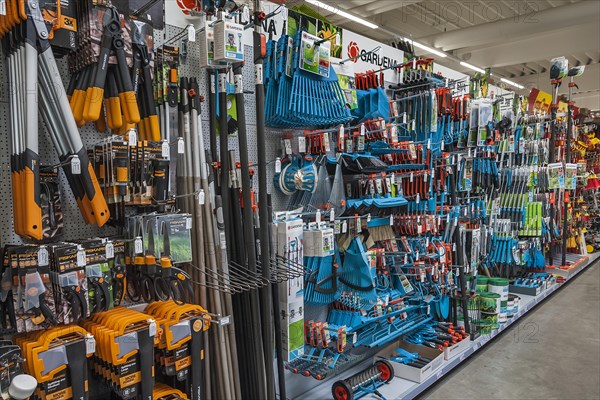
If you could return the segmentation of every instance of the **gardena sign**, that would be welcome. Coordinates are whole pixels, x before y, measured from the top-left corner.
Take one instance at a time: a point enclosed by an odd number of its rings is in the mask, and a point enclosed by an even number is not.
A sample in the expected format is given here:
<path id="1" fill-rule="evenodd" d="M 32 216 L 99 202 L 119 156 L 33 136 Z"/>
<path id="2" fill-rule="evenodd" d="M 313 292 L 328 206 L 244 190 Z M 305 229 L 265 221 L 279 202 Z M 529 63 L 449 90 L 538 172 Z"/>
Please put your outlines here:
<path id="1" fill-rule="evenodd" d="M 347 30 L 343 30 L 342 42 L 344 50 L 343 54 L 343 58 L 348 58 L 359 57 L 352 61 L 355 62 L 354 71 L 363 72 L 370 70 L 377 70 L 394 66 L 403 62 L 403 52 L 400 50 Z M 397 82 L 397 75 L 393 69 L 384 71 L 384 80 L 390 82 Z M 375 52 L 371 51 L 380 45 L 379 51 Z"/>

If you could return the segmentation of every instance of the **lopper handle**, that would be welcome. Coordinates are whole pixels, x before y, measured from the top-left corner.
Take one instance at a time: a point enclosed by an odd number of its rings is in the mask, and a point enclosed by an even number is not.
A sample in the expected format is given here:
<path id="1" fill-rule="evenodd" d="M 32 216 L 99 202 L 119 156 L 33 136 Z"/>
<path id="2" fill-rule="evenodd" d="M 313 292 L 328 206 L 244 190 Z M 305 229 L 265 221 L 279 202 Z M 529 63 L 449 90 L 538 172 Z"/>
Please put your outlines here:
<path id="1" fill-rule="evenodd" d="M 22 234 L 37 240 L 41 240 L 43 236 L 42 211 L 40 197 L 39 156 L 28 148 L 24 153 L 25 165 L 22 175 L 24 186 L 22 196 L 23 209 L 21 214 L 23 218 L 22 229 Z"/>
<path id="2" fill-rule="evenodd" d="M 116 68 L 117 78 L 123 86 L 119 92 L 119 96 L 126 122 L 130 124 L 136 124 L 140 122 L 140 115 L 138 105 L 126 59 L 124 51 L 122 48 L 116 48 L 117 65 Z"/>
<path id="3" fill-rule="evenodd" d="M 86 92 L 85 103 L 82 116 L 85 121 L 96 121 L 100 116 L 101 106 L 104 95 L 104 88 L 106 80 L 108 68 L 108 63 L 112 42 L 112 38 L 104 36 L 102 40 L 100 53 L 98 57 L 98 64 L 94 67 L 95 71 L 93 83 L 87 88 Z M 75 119 L 79 120 L 76 114 Z"/>

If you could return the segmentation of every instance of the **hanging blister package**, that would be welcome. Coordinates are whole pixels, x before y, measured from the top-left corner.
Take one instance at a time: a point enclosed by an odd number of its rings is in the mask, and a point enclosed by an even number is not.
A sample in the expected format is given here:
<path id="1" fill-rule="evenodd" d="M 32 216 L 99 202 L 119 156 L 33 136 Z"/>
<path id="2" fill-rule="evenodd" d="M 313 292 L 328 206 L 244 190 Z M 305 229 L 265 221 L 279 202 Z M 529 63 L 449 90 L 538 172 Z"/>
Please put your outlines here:
<path id="1" fill-rule="evenodd" d="M 179 263 L 192 262 L 191 226 L 192 222 L 191 215 L 187 214 L 171 214 L 169 215 L 159 216 L 156 221 L 157 225 L 157 233 L 162 233 L 164 229 L 169 229 L 168 236 L 171 254 L 164 254 L 165 251 L 162 240 L 157 240 L 155 244 L 159 251 L 160 256 L 170 256 L 174 263 Z"/>
<path id="2" fill-rule="evenodd" d="M 62 235 L 64 226 L 61 199 L 61 194 L 59 188 L 59 183 L 58 172 L 56 169 L 46 170 L 40 167 L 40 198 L 42 205 L 43 237 L 45 239 L 57 238 Z"/>
<path id="3" fill-rule="evenodd" d="M 467 147 L 475 147 L 478 134 L 479 120 L 479 100 L 474 100 L 471 105 L 471 109 L 469 115 L 469 131 L 467 143 Z"/>
<path id="4" fill-rule="evenodd" d="M 216 68 L 221 66 L 225 66 L 228 64 L 225 62 L 217 62 L 214 60 L 215 44 L 215 40 L 213 27 L 206 24 L 204 28 L 201 29 L 198 35 L 199 47 L 199 68 Z"/>
<path id="5" fill-rule="evenodd" d="M 306 32 L 302 32 L 301 39 L 299 62 L 299 67 L 303 70 L 317 74 L 324 77 L 329 77 L 330 63 L 330 42 L 326 41 L 319 44 L 314 44 L 322 40 L 319 37 L 311 35 Z"/>
<path id="6" fill-rule="evenodd" d="M 549 189 L 553 190 L 554 189 L 560 189 L 565 188 L 565 175 L 563 165 L 562 163 L 551 163 L 553 164 L 548 164 L 547 169 L 549 184 Z"/>
<path id="7" fill-rule="evenodd" d="M 478 115 L 477 138 L 477 146 L 483 146 L 487 145 L 491 133 L 488 125 L 492 122 L 493 114 L 493 110 L 492 103 L 491 99 L 484 98 L 479 100 Z M 473 111 L 471 115 L 475 114 Z"/>
<path id="8" fill-rule="evenodd" d="M 243 61 L 244 57 L 243 40 L 242 41 L 244 29 L 242 25 L 230 21 L 218 20 L 214 26 L 214 61 L 238 62 Z"/>
<path id="9" fill-rule="evenodd" d="M 576 189 L 577 179 L 577 164 L 567 163 L 565 166 L 565 189 L 572 190 Z"/>

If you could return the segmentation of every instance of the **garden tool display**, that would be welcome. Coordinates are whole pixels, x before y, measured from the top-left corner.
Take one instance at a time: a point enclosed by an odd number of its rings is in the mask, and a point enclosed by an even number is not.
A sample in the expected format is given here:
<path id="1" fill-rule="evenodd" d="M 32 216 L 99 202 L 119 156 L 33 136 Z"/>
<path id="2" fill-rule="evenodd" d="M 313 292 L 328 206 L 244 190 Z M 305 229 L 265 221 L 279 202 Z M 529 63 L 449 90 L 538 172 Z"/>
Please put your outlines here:
<path id="1" fill-rule="evenodd" d="M 11 103 L 17 117 L 12 121 L 14 134 L 22 137 L 14 137 L 12 141 L 13 153 L 13 181 L 15 228 L 18 234 L 36 239 L 41 239 L 43 228 L 41 218 L 39 176 L 39 162 L 37 154 L 37 110 L 38 86 L 41 99 L 41 110 L 65 173 L 78 202 L 85 221 L 89 223 L 97 223 L 100 227 L 108 220 L 109 212 L 73 119 L 66 105 L 67 101 L 63 86 L 54 84 L 61 81 L 59 72 L 51 49 L 48 42 L 48 32 L 37 3 L 11 2 L 11 18 L 2 16 L 2 24 L 5 34 L 12 30 L 21 30 L 31 39 L 11 51 L 7 51 L 12 83 L 22 78 L 28 84 L 27 97 L 22 97 L 18 90 L 12 91 Z M 4 38 L 5 50 L 9 50 L 7 37 Z M 35 111 L 26 115 L 27 110 Z"/>
<path id="2" fill-rule="evenodd" d="M 85 102 L 82 115 L 85 121 L 95 121 L 99 119 L 101 111 L 111 52 L 114 51 L 117 61 L 114 72 L 114 77 L 119 91 L 118 95 L 125 122 L 129 124 L 137 124 L 140 120 L 139 109 L 125 55 L 120 16 L 115 7 L 107 7 L 103 9 L 102 23 L 103 29 L 100 53 L 98 57 L 98 64 L 94 66 L 90 79 L 90 85 L 86 88 Z"/>
<path id="3" fill-rule="evenodd" d="M 57 398 L 69 397 L 80 399 L 89 399 L 88 376 L 88 363 L 87 358 L 93 356 L 94 338 L 84 329 L 75 325 L 67 325 L 15 337 L 15 341 L 20 348 L 27 361 L 23 366 L 25 371 L 37 379 L 38 387 L 35 398 L 47 398 L 53 396 Z"/>
<path id="4" fill-rule="evenodd" d="M 124 398 L 138 397 L 147 400 L 151 400 L 154 383 L 154 345 L 157 329 L 155 320 L 149 315 L 122 307 L 117 307 L 111 310 L 95 314 L 88 320 L 83 323 L 84 328 L 95 337 L 96 345 L 96 351 L 95 356 L 92 360 L 93 366 L 93 373 L 100 379 L 110 385 L 112 393 Z"/>
<path id="5" fill-rule="evenodd" d="M 172 301 L 151 303 L 146 307 L 145 312 L 154 317 L 157 325 L 163 332 L 158 343 L 159 364 L 164 376 L 173 378 L 173 387 L 178 387 L 192 399 L 200 399 L 202 384 L 204 364 L 204 342 L 205 332 L 209 329 L 211 320 L 206 310 L 199 306 L 189 304 L 181 306 Z"/>
<path id="6" fill-rule="evenodd" d="M 347 122 L 351 120 L 350 110 L 344 106 L 346 102 L 333 67 L 329 61 L 320 63 L 318 59 L 321 52 L 320 46 L 315 44 L 316 40 L 306 32 L 300 30 L 291 41 L 285 34 L 278 40 L 275 52 L 277 56 L 267 60 L 265 72 L 268 77 L 267 86 L 273 88 L 267 91 L 267 96 L 265 100 L 266 120 L 267 125 L 275 127 L 296 127 L 333 125 Z M 324 74 L 308 71 L 300 67 L 300 59 L 306 65 L 327 66 Z M 270 45 L 272 55 L 274 45 Z M 277 86 L 276 91 L 273 85 Z"/>

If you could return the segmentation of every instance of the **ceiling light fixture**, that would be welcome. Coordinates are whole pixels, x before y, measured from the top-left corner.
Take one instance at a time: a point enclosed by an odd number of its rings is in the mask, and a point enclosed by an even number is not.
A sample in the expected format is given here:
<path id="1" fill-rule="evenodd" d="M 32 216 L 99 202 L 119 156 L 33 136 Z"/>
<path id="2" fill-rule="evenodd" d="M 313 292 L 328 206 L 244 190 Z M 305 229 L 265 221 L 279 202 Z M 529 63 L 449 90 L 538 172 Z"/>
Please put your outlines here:
<path id="1" fill-rule="evenodd" d="M 468 68 L 484 74 L 485 74 L 486 71 L 483 69 L 467 63 L 462 61 L 461 60 L 460 65 L 461 65 Z"/>
<path id="2" fill-rule="evenodd" d="M 404 40 L 411 41 L 414 46 L 443 58 L 447 57 L 447 54 L 444 53 L 438 50 L 422 44 L 412 40 L 408 38 L 404 38 L 406 39 Z"/>
<path id="3" fill-rule="evenodd" d="M 524 86 L 521 85 L 509 80 L 504 78 L 500 78 L 501 81 L 505 83 L 509 84 L 518 88 L 519 89 L 524 89 Z"/>
<path id="4" fill-rule="evenodd" d="M 379 26 L 368 21 L 351 14 L 332 6 L 317 0 L 306 0 L 306 2 L 323 9 L 333 14 L 336 14 L 340 16 L 351 20 L 358 23 L 366 26 L 372 29 L 377 29 Z"/>

